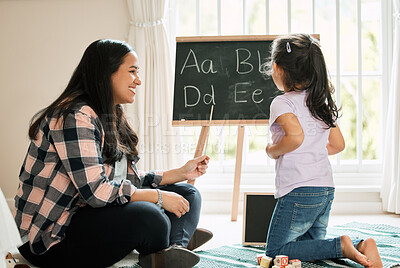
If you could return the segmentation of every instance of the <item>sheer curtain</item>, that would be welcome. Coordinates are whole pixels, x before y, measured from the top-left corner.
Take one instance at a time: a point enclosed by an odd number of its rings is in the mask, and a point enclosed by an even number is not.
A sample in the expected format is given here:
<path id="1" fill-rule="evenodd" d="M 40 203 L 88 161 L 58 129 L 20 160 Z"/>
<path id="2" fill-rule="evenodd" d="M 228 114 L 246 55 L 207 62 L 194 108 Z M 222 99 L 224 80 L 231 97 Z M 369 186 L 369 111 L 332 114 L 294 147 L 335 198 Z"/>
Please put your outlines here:
<path id="1" fill-rule="evenodd" d="M 394 26 L 393 57 L 390 90 L 389 103 L 384 151 L 384 161 L 383 180 L 381 192 L 381 195 L 384 211 L 400 214 L 400 79 L 400 52 L 400 0 L 393 0 L 394 14 Z"/>
<path id="2" fill-rule="evenodd" d="M 14 250 L 18 246 L 22 245 L 22 243 L 19 232 L 11 212 L 1 189 L 0 187 L 0 268 L 6 268 L 7 266 L 5 258 L 7 254 L 10 250 Z"/>
<path id="3" fill-rule="evenodd" d="M 138 88 L 134 104 L 126 106 L 127 115 L 139 137 L 139 152 L 141 159 L 138 164 L 139 168 L 144 170 L 157 169 L 169 169 L 177 165 L 179 155 L 177 154 L 178 146 L 176 134 L 178 130 L 171 127 L 172 117 L 173 75 L 172 69 L 173 67 L 170 57 L 170 52 L 167 37 L 165 23 L 165 13 L 167 5 L 167 0 L 127 0 L 130 17 L 130 29 L 128 38 L 128 42 L 138 54 L 140 68 L 139 73 L 143 84 Z"/>

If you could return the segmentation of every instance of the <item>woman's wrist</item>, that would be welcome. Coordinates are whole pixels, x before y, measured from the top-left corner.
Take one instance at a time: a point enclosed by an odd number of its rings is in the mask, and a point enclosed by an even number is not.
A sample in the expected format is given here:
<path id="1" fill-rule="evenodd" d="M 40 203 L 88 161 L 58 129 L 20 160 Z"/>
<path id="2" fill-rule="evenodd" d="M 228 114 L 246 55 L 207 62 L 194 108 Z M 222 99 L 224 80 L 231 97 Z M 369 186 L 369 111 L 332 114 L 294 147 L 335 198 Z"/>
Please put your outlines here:
<path id="1" fill-rule="evenodd" d="M 138 201 L 145 201 L 150 202 L 155 204 L 158 202 L 159 196 L 158 191 L 155 189 L 136 189 L 136 190 L 131 196 L 131 202 Z"/>
<path id="2" fill-rule="evenodd" d="M 157 193 L 157 200 L 156 204 L 160 209 L 163 208 L 163 202 L 162 193 L 159 189 L 155 189 Z"/>
<path id="3" fill-rule="evenodd" d="M 161 179 L 160 185 L 172 184 L 183 181 L 187 180 L 183 167 L 180 167 L 182 168 L 173 169 L 166 171 L 163 174 L 162 181 Z"/>
<path id="4" fill-rule="evenodd" d="M 184 170 L 184 166 L 183 166 L 179 168 L 178 167 L 177 172 L 178 178 L 181 178 L 181 181 L 184 181 L 189 179 L 186 172 Z"/>

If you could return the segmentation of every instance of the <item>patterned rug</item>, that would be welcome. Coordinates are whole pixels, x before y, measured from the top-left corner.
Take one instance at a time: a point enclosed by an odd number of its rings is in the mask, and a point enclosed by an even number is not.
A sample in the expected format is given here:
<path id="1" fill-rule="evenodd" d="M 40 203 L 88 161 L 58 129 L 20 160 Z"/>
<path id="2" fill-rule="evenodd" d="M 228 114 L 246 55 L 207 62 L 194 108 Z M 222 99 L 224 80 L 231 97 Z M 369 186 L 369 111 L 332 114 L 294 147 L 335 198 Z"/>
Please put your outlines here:
<path id="1" fill-rule="evenodd" d="M 354 222 L 346 224 L 328 228 L 328 237 L 336 237 L 344 234 L 348 235 L 352 238 L 366 238 L 370 237 L 374 238 L 377 243 L 383 264 L 383 267 L 400 267 L 400 228 L 383 224 L 370 224 Z M 242 267 L 258 267 L 256 260 L 256 255 L 264 252 L 264 247 L 248 246 L 243 246 L 240 244 L 224 246 L 209 250 L 195 252 L 200 255 L 201 259 L 199 263 L 194 267 L 198 268 L 219 268 Z M 332 267 L 364 267 L 347 259 L 339 260 L 328 260 L 312 262 L 303 262 L 301 267 L 309 268 Z M 125 268 L 140 268 L 138 264 Z"/>

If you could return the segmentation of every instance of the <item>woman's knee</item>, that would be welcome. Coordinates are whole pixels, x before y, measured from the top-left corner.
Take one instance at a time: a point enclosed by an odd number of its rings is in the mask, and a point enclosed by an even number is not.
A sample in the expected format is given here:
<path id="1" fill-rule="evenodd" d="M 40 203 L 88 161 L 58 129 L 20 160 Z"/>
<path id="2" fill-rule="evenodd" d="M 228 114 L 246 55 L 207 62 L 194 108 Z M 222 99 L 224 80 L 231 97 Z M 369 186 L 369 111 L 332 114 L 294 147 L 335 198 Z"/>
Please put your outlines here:
<path id="1" fill-rule="evenodd" d="M 170 228 L 169 221 L 164 212 L 159 207 L 154 204 L 150 202 L 141 201 L 137 201 L 129 204 L 131 207 L 132 212 L 129 213 L 130 221 L 139 223 L 136 223 L 140 225 L 151 226 L 149 227 L 156 226 L 159 228 L 164 228 L 167 232 Z"/>
<path id="2" fill-rule="evenodd" d="M 129 211 L 126 220 L 127 225 L 132 229 L 131 233 L 137 235 L 142 236 L 142 239 L 148 239 L 149 242 L 156 243 L 160 244 L 160 247 L 163 248 L 167 247 L 169 243 L 169 236 L 171 228 L 171 224 L 168 218 L 163 211 L 154 204 L 149 202 L 139 201 L 130 203 Z"/>
<path id="3" fill-rule="evenodd" d="M 190 184 L 187 184 L 185 185 L 187 194 L 187 199 L 192 199 L 194 201 L 201 203 L 201 194 L 199 190 L 194 186 Z"/>

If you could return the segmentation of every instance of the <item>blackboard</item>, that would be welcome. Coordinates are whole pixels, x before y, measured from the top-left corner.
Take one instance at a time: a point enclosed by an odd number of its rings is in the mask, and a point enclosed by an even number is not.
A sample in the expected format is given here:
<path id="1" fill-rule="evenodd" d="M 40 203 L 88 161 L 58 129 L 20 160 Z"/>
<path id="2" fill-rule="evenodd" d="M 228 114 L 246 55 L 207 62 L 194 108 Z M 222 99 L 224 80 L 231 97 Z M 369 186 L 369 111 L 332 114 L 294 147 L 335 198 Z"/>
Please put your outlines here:
<path id="1" fill-rule="evenodd" d="M 245 193 L 244 196 L 243 228 L 242 241 L 242 245 L 265 245 L 268 230 L 271 218 L 277 201 L 272 193 Z"/>
<path id="2" fill-rule="evenodd" d="M 260 67 L 270 56 L 270 47 L 272 40 L 277 36 L 268 35 L 264 36 L 244 36 L 192 37 L 181 37 L 177 38 L 176 52 L 173 112 L 173 125 L 208 125 L 210 117 L 211 106 L 215 104 L 212 119 L 212 125 L 232 125 L 267 124 L 269 117 L 269 108 L 274 97 L 280 94 L 271 77 L 264 74 L 260 71 Z"/>

